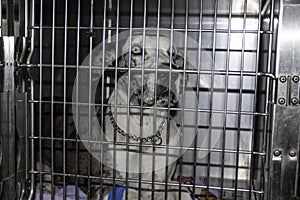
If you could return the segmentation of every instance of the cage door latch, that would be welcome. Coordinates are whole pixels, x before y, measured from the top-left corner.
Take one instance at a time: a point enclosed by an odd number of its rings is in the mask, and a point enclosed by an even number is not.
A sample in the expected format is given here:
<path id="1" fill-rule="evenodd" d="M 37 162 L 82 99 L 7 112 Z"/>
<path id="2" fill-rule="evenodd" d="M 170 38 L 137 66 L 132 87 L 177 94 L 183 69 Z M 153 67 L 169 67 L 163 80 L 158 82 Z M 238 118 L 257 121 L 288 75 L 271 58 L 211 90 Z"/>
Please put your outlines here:
<path id="1" fill-rule="evenodd" d="M 299 105 L 299 99 L 300 95 L 299 90 L 299 79 L 300 79 L 299 75 L 283 75 L 279 76 L 277 84 L 277 104 L 278 104 L 282 106 L 295 106 Z"/>

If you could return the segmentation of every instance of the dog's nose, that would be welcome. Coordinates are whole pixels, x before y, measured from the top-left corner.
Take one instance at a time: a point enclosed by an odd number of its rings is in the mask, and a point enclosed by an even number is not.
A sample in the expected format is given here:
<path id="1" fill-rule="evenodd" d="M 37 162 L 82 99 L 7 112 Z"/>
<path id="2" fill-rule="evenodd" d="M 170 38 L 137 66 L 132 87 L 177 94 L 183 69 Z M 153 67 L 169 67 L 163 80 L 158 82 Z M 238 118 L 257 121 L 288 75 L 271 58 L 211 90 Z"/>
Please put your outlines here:
<path id="1" fill-rule="evenodd" d="M 141 98 L 139 98 L 139 104 L 141 105 L 143 101 L 143 105 L 148 106 L 153 106 L 155 102 L 154 98 L 145 96 Z"/>
<path id="2" fill-rule="evenodd" d="M 153 97 L 145 97 L 143 101 L 143 102 L 149 106 L 150 106 L 154 105 L 154 101 L 155 102 Z"/>
<path id="3" fill-rule="evenodd" d="M 152 84 L 145 84 L 143 87 L 143 95 L 142 93 L 139 100 L 140 106 L 142 102 L 145 106 L 150 106 L 154 105 L 155 101 L 154 96 L 154 85 Z"/>

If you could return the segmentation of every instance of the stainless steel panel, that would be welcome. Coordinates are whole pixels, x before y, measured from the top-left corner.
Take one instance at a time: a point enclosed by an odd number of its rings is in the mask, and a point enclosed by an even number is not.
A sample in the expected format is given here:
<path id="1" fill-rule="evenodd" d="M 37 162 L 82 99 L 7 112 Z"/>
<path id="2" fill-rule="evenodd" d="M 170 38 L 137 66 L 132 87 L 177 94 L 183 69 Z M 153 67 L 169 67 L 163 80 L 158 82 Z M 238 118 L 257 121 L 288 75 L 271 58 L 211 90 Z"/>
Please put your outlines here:
<path id="1" fill-rule="evenodd" d="M 294 102 L 293 98 L 299 98 L 299 87 L 297 79 L 299 78 L 300 72 L 300 52 L 298 47 L 300 44 L 299 36 L 300 30 L 300 24 L 298 19 L 300 11 L 300 4 L 296 1 L 282 1 L 280 12 L 278 38 L 276 69 L 276 76 L 278 77 L 277 104 L 274 110 L 274 115 L 272 139 L 271 166 L 271 180 L 270 184 L 271 190 L 270 199 L 290 199 L 299 198 L 299 189 L 296 183 L 299 175 L 299 172 L 297 168 L 299 165 L 299 149 L 300 127 L 299 123 L 300 111 L 299 102 Z"/>
<path id="2" fill-rule="evenodd" d="M 14 74 L 15 70 L 14 55 L 14 37 L 5 36 L 1 38 L 3 46 L 1 46 L 3 54 L 3 56 L 1 59 L 3 64 L 1 82 L 4 85 L 1 85 L 0 98 L 1 113 L 0 120 L 0 129 L 1 145 L 2 149 L 0 165 L 1 171 L 0 180 L 1 178 L 1 189 L 0 194 L 2 199 L 15 199 L 17 195 L 16 184 L 16 143 L 15 120 L 15 93 Z M 11 191 L 9 192 L 3 192 L 5 191 Z"/>
<path id="3" fill-rule="evenodd" d="M 15 199 L 17 195 L 16 192 L 16 165 L 15 142 L 15 129 L 14 124 L 15 126 L 14 115 L 14 93 L 10 91 L 0 93 L 0 103 L 1 109 L 0 120 L 0 132 L 2 152 L 0 166 L 0 176 L 1 192 L 0 190 L 1 199 Z"/>

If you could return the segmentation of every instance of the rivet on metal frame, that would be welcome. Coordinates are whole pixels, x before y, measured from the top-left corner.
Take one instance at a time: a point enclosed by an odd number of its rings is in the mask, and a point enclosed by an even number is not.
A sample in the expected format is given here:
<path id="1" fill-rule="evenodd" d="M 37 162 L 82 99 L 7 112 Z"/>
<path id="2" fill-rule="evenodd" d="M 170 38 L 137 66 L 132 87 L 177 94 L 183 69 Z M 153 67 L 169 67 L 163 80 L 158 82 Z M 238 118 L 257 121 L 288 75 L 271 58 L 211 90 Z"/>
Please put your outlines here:
<path id="1" fill-rule="evenodd" d="M 294 157 L 296 156 L 296 151 L 294 150 L 290 150 L 289 152 L 289 156 Z"/>
<path id="2" fill-rule="evenodd" d="M 294 97 L 291 99 L 291 103 L 294 105 L 298 104 L 299 102 L 298 98 Z"/>
<path id="3" fill-rule="evenodd" d="M 293 82 L 297 83 L 298 81 L 299 83 L 299 76 L 295 76 L 292 78 Z"/>
<path id="4" fill-rule="evenodd" d="M 287 80 L 288 79 L 284 76 L 282 76 L 279 78 L 280 82 L 285 83 Z"/>
<path id="5" fill-rule="evenodd" d="M 281 150 L 277 149 L 275 149 L 273 153 L 275 157 L 276 156 L 280 156 L 282 152 Z"/>
<path id="6" fill-rule="evenodd" d="M 286 102 L 284 98 L 279 98 L 278 101 L 278 103 L 282 105 L 286 103 L 284 102 Z"/>

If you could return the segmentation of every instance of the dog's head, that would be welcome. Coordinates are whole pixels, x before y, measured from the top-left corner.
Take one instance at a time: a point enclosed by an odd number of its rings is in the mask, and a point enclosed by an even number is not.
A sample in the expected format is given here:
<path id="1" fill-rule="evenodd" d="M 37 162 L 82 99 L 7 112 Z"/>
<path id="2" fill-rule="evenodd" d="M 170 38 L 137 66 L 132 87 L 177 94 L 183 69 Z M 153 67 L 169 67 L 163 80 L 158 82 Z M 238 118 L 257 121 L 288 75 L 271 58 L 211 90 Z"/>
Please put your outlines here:
<path id="1" fill-rule="evenodd" d="M 143 33 L 133 33 L 131 38 L 128 38 L 122 47 L 122 54 L 117 61 L 120 68 L 126 68 L 130 70 L 124 71 L 121 76 L 126 76 L 121 78 L 119 76 L 118 84 L 123 81 L 127 82 L 127 84 L 121 84 L 127 92 L 128 83 L 131 87 L 130 100 L 130 104 L 135 105 L 140 105 L 151 106 L 155 104 L 165 107 L 168 105 L 173 106 L 177 103 L 180 90 L 180 85 L 182 85 L 182 76 L 180 70 L 184 66 L 183 56 L 167 36 L 161 35 L 157 37 L 156 33 L 146 33 L 143 37 Z"/>

